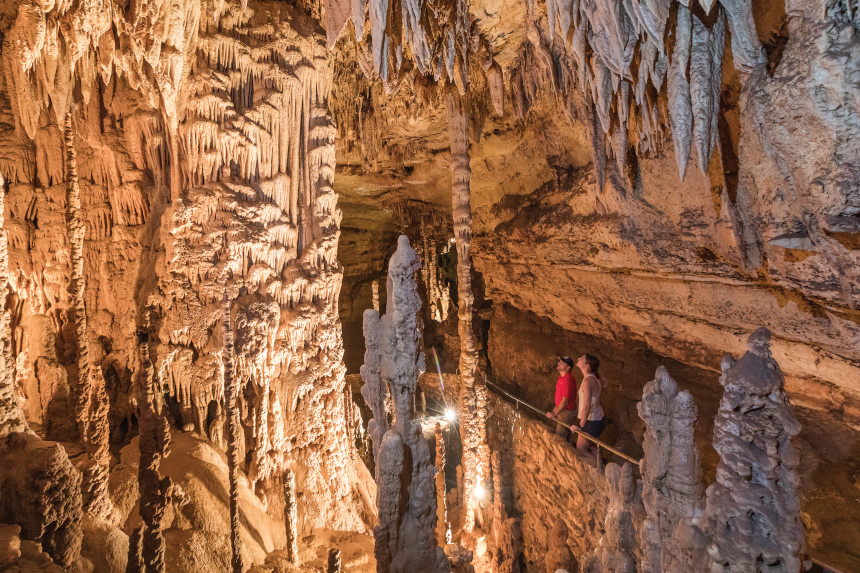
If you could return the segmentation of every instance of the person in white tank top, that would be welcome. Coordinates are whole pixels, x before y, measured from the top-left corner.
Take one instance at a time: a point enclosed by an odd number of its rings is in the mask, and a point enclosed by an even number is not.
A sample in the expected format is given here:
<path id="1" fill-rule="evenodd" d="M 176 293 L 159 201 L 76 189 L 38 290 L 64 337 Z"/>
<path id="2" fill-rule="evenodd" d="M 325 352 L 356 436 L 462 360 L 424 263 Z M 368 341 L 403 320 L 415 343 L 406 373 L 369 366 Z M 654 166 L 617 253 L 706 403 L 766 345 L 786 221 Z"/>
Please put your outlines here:
<path id="1" fill-rule="evenodd" d="M 572 425 L 571 429 L 584 432 L 596 438 L 601 434 L 605 426 L 604 413 L 600 403 L 602 391 L 606 385 L 606 381 L 599 373 L 599 360 L 591 354 L 585 354 L 578 359 L 577 364 L 583 375 L 583 379 L 578 393 L 579 415 L 579 425 Z M 585 455 L 596 462 L 598 453 L 595 445 L 582 435 L 578 435 L 577 442 L 577 449 Z"/>

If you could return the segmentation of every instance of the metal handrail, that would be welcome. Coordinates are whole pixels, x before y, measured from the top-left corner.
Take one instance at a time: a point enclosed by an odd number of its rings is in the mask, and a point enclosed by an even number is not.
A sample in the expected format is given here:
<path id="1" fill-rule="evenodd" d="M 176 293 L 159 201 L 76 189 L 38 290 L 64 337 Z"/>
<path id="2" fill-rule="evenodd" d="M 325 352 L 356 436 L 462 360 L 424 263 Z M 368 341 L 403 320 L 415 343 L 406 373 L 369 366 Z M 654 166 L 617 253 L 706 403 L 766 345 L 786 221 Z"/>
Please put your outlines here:
<path id="1" fill-rule="evenodd" d="M 568 428 L 573 432 L 578 434 L 593 442 L 599 447 L 601 447 L 630 462 L 639 465 L 639 461 L 615 449 L 596 438 L 582 431 L 575 430 L 572 428 Z M 543 419 L 547 419 L 545 412 L 513 395 L 496 385 L 490 382 L 484 376 L 484 383 L 493 388 L 498 392 L 539 414 Z M 808 556 L 809 561 L 814 565 L 820 567 L 828 573 L 844 573 L 836 568 L 813 557 Z"/>
<path id="2" fill-rule="evenodd" d="M 640 461 L 616 449 L 602 441 L 581 430 L 576 430 L 569 426 L 569 430 L 583 437 L 592 442 L 600 448 L 606 449 L 617 456 L 638 466 Z M 490 382 L 485 378 L 484 382 L 489 386 L 493 387 L 496 391 L 501 393 L 513 400 L 540 414 L 542 417 L 547 418 L 545 412 L 511 394 L 498 386 Z"/>

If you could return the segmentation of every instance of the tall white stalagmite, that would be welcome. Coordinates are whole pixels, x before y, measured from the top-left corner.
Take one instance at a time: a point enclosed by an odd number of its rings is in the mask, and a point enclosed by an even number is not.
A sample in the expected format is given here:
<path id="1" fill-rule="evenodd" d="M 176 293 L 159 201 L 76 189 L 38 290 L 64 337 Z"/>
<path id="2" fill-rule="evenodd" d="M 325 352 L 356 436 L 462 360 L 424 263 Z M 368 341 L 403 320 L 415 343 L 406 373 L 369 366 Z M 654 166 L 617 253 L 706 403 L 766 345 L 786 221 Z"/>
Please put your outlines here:
<path id="1" fill-rule="evenodd" d="M 486 390 L 476 376 L 477 366 L 477 347 L 472 324 L 473 305 L 474 299 L 471 286 L 471 256 L 472 220 L 470 206 L 470 181 L 471 177 L 468 134 L 468 124 L 464 99 L 450 90 L 447 100 L 451 157 L 452 193 L 452 209 L 455 241 L 457 250 L 458 302 L 458 330 L 460 338 L 460 351 L 459 366 L 461 381 L 458 407 L 463 449 L 462 465 L 464 469 L 463 500 L 464 507 L 463 530 L 471 532 L 475 523 L 475 502 L 473 494 L 476 485 L 482 484 L 489 469 L 489 452 L 486 439 Z"/>
<path id="2" fill-rule="evenodd" d="M 140 542 L 138 546 L 129 545 L 129 564 L 138 562 L 139 568 L 134 570 L 144 573 L 161 573 L 165 571 L 165 542 L 162 530 L 165 509 L 173 486 L 169 478 L 160 478 L 159 471 L 161 460 L 169 454 L 170 426 L 160 410 L 158 396 L 160 392 L 150 355 L 148 333 L 142 330 L 138 334 L 141 371 L 139 376 L 140 432 L 139 444 L 140 458 L 138 471 L 139 511 L 143 523 L 139 534 Z"/>
<path id="3" fill-rule="evenodd" d="M 70 112 L 65 115 L 63 135 L 66 167 L 66 221 L 70 253 L 71 275 L 68 289 L 72 310 L 75 335 L 77 375 L 71 387 L 75 419 L 82 439 L 87 443 L 87 414 L 89 395 L 87 385 L 89 373 L 89 360 L 87 342 L 87 325 L 84 295 L 85 291 L 84 262 L 83 248 L 85 236 L 85 227 L 81 212 L 80 192 L 75 145 L 74 140 L 75 136 L 73 114 Z"/>
<path id="4" fill-rule="evenodd" d="M 398 239 L 398 247 L 389 263 L 386 313 L 378 322 L 376 346 L 380 353 L 380 380 L 390 388 L 395 410 L 395 424 L 383 435 L 381 444 L 375 443 L 379 525 L 374 529 L 378 572 L 449 571 L 450 565 L 436 538 L 436 490 L 434 477 L 435 469 L 430 460 L 429 446 L 418 423 L 413 420 L 413 398 L 418 378 L 425 368 L 422 346 L 421 302 L 414 275 L 420 267 L 420 260 L 404 235 Z M 371 349 L 375 343 L 367 337 L 374 331 L 365 329 L 366 345 Z M 378 395 L 369 397 L 375 400 L 377 410 L 382 404 Z M 377 441 L 379 426 L 372 435 Z M 368 310 L 365 317 L 376 312 Z"/>
<path id="5" fill-rule="evenodd" d="M 291 469 L 287 469 L 284 474 L 283 478 L 284 484 L 284 515 L 286 531 L 286 544 L 287 556 L 290 563 L 294 565 L 299 565 L 298 542 L 298 518 L 296 492 L 295 474 Z"/>
<path id="6" fill-rule="evenodd" d="M 108 447 L 109 433 L 107 416 L 109 407 L 104 378 L 100 364 L 91 365 L 85 298 L 86 283 L 84 273 L 84 244 L 86 227 L 81 213 L 81 203 L 73 112 L 65 113 L 63 137 L 66 167 L 66 221 L 70 252 L 71 276 L 68 288 L 74 322 L 77 374 L 72 386 L 72 396 L 75 418 L 82 440 L 86 445 L 92 459 L 83 471 L 84 509 L 101 517 L 106 517 L 110 509 L 110 501 L 107 489 L 110 457 Z"/>

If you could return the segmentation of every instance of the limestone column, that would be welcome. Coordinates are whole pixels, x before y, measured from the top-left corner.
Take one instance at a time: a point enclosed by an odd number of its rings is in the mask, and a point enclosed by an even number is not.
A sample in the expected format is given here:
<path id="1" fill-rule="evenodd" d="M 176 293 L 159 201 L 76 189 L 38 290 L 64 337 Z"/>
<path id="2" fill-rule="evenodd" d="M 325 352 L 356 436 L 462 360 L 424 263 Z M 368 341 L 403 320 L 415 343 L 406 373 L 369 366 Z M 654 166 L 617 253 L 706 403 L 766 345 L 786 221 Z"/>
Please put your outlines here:
<path id="1" fill-rule="evenodd" d="M 458 258 L 457 265 L 459 307 L 458 312 L 458 327 L 461 349 L 459 363 L 461 382 L 458 400 L 458 410 L 463 447 L 462 465 L 464 469 L 463 488 L 463 504 L 464 509 L 463 530 L 469 533 L 474 528 L 476 501 L 472 498 L 475 486 L 482 483 L 489 468 L 488 450 L 486 446 L 486 393 L 476 387 L 483 383 L 476 379 L 477 361 L 477 347 L 472 325 L 473 303 L 474 299 L 471 286 L 471 239 L 470 180 L 471 176 L 468 135 L 468 125 L 465 99 L 450 91 L 447 100 L 451 159 L 453 224 Z"/>
<path id="2" fill-rule="evenodd" d="M 241 550 L 241 541 L 239 529 L 238 490 L 238 467 L 239 463 L 238 448 L 240 426 L 238 417 L 237 396 L 238 389 L 233 379 L 233 333 L 230 322 L 230 300 L 225 287 L 222 302 L 223 309 L 224 359 L 224 394 L 226 405 L 228 436 L 227 445 L 227 453 L 229 480 L 229 506 L 231 530 L 231 543 L 232 555 L 231 562 L 234 573 L 242 573 L 244 568 Z"/>

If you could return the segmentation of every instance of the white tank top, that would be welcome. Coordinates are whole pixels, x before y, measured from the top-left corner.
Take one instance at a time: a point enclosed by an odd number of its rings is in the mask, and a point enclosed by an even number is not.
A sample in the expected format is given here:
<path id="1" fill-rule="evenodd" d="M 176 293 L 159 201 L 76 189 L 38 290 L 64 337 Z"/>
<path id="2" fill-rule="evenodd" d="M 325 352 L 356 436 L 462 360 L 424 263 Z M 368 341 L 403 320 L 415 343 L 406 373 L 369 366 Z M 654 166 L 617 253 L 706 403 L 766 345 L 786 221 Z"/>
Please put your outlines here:
<path id="1" fill-rule="evenodd" d="M 587 380 L 590 378 L 594 379 L 597 383 L 597 391 L 592 391 L 591 398 L 591 406 L 588 418 L 589 421 L 598 421 L 604 419 L 604 412 L 600 404 L 600 398 L 602 391 L 602 383 L 595 375 L 587 375 L 580 386 L 578 393 L 578 403 L 580 404 L 579 415 L 580 421 L 582 420 L 584 409 L 584 388 Z"/>

